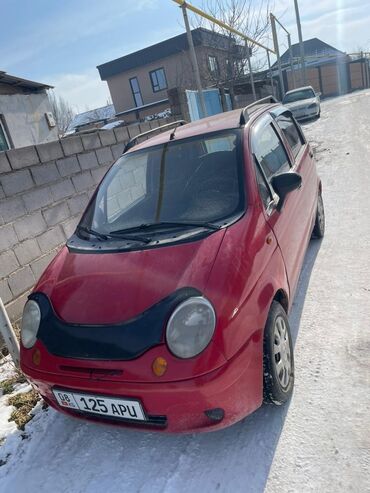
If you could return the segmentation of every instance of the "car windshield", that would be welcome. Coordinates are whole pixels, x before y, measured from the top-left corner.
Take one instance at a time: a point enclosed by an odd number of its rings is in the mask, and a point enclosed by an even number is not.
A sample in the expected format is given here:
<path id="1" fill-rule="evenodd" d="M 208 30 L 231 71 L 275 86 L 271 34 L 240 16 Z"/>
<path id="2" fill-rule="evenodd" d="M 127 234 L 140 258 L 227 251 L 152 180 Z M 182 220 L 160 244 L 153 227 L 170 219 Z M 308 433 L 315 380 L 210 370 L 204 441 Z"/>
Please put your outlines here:
<path id="1" fill-rule="evenodd" d="M 283 104 L 294 102 L 301 100 L 309 99 L 315 97 L 315 94 L 313 90 L 309 88 L 310 89 L 307 89 L 301 90 L 286 94 L 283 99 Z"/>
<path id="2" fill-rule="evenodd" d="M 157 231 L 160 222 L 165 229 L 168 222 L 168 229 L 176 223 L 188 223 L 187 227 L 200 223 L 209 224 L 230 218 L 243 209 L 244 199 L 243 195 L 242 162 L 239 130 L 233 130 L 204 135 L 178 141 L 172 140 L 166 143 L 123 155 L 112 167 L 104 178 L 86 211 L 79 225 L 80 230 L 89 230 L 99 234 L 120 233 L 133 228 L 143 228 L 143 234 L 147 234 L 148 225 L 153 227 L 153 231 Z"/>

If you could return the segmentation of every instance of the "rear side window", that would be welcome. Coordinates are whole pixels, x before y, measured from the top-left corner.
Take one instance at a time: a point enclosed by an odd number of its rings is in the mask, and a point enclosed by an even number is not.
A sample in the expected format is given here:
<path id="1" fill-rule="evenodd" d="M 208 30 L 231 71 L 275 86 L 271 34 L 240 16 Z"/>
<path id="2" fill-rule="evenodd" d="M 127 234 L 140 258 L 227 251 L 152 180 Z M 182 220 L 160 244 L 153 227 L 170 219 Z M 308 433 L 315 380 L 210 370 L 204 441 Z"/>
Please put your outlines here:
<path id="1" fill-rule="evenodd" d="M 290 169 L 289 159 L 284 146 L 271 124 L 265 127 L 256 135 L 253 146 L 255 156 L 263 170 L 267 179 L 276 174 L 289 171 Z"/>
<path id="2" fill-rule="evenodd" d="M 290 115 L 285 113 L 277 118 L 276 122 L 282 131 L 288 142 L 292 150 L 294 156 L 296 158 L 304 144 L 303 137 L 298 129 L 296 124 Z"/>

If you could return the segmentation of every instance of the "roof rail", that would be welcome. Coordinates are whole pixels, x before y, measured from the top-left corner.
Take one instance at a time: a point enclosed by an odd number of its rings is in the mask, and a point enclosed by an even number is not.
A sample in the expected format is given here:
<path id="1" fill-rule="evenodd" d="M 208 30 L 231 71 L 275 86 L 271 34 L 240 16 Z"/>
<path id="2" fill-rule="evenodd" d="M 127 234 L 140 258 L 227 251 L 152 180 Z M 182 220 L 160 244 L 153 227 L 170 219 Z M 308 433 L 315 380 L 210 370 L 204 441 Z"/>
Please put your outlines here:
<path id="1" fill-rule="evenodd" d="M 240 122 L 239 122 L 241 126 L 246 124 L 247 123 L 249 119 L 249 115 L 248 110 L 254 108 L 254 107 L 263 104 L 276 103 L 280 102 L 272 95 L 268 95 L 270 96 L 265 97 L 254 102 L 242 109 L 240 117 Z"/>
<path id="2" fill-rule="evenodd" d="M 138 135 L 130 139 L 125 146 L 123 151 L 123 155 L 126 152 L 135 145 L 136 145 L 138 139 L 145 136 L 149 135 L 157 131 L 175 126 L 176 129 L 179 126 L 185 125 L 187 122 L 184 120 L 177 120 L 177 121 L 157 127 L 148 131 L 141 133 Z"/>

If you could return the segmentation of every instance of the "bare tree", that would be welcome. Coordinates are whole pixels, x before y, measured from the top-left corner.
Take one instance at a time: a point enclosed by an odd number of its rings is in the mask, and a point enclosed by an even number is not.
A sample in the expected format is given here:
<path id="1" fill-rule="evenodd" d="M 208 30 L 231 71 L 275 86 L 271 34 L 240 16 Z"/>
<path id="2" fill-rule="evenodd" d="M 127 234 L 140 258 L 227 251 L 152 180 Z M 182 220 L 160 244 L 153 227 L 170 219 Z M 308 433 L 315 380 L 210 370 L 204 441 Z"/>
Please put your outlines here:
<path id="1" fill-rule="evenodd" d="M 270 29 L 269 20 L 269 15 L 270 11 L 273 7 L 270 0 L 261 0 L 257 2 L 254 0 L 204 0 L 202 6 L 205 11 L 234 29 L 263 44 L 267 44 L 268 40 L 268 33 Z M 227 43 L 225 58 L 227 62 L 225 69 L 213 70 L 209 70 L 209 82 L 219 86 L 227 82 L 230 87 L 237 80 L 249 73 L 247 55 L 247 50 L 250 50 L 253 68 L 254 72 L 260 70 L 265 66 L 265 62 L 262 57 L 257 58 L 256 56 L 259 49 L 255 44 L 249 42 L 245 43 L 241 37 L 224 28 L 204 20 L 205 19 L 196 16 L 195 20 L 197 27 L 206 27 L 225 36 Z"/>
<path id="2" fill-rule="evenodd" d="M 73 109 L 71 105 L 62 97 L 56 95 L 54 91 L 49 91 L 48 95 L 50 103 L 51 103 L 52 111 L 61 135 L 65 133 L 68 127 L 76 113 Z"/>

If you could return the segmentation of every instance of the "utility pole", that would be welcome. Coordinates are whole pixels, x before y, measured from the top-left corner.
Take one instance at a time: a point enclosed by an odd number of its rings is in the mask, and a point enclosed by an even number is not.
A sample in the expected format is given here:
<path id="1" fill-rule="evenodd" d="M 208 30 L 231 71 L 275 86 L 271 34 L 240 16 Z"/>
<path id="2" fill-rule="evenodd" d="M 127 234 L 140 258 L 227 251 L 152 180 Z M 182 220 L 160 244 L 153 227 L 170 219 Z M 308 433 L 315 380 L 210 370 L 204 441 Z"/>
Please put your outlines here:
<path id="1" fill-rule="evenodd" d="M 200 105 L 201 113 L 202 113 L 201 118 L 203 118 L 207 116 L 206 106 L 202 89 L 201 81 L 200 77 L 199 68 L 193 42 L 191 31 L 186 9 L 186 5 L 185 3 L 181 5 L 187 36 L 192 63 L 195 76 Z"/>
<path id="2" fill-rule="evenodd" d="M 285 92 L 284 82 L 283 78 L 281 62 L 279 50 L 277 35 L 275 19 L 274 15 L 270 12 L 270 19 L 272 31 L 274 47 L 277 59 L 278 68 L 279 74 L 280 84 L 281 100 L 284 96 Z"/>
<path id="3" fill-rule="evenodd" d="M 302 34 L 300 19 L 299 9 L 298 4 L 298 0 L 294 0 L 296 17 L 297 27 L 299 40 L 300 50 L 301 67 L 302 77 L 302 84 L 305 85 L 307 84 L 306 72 L 305 65 L 304 50 Z"/>
<path id="4" fill-rule="evenodd" d="M 268 63 L 269 71 L 270 75 L 271 87 L 271 93 L 274 97 L 274 87 L 273 76 L 272 72 L 270 59 L 269 50 L 266 50 Z"/>
<path id="5" fill-rule="evenodd" d="M 254 101 L 258 100 L 257 99 L 256 94 L 254 81 L 253 74 L 250 57 L 251 51 L 249 47 L 248 46 L 247 41 L 245 41 L 246 53 L 248 63 L 250 79 Z"/>
<path id="6" fill-rule="evenodd" d="M 290 63 L 291 73 L 292 79 L 293 89 L 296 88 L 295 75 L 294 71 L 292 46 L 291 43 L 291 38 L 290 33 L 287 35 L 288 39 L 289 53 Z"/>

